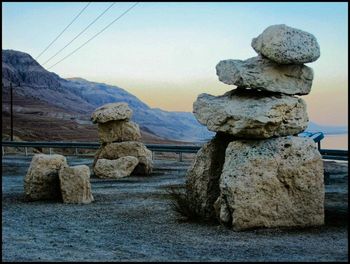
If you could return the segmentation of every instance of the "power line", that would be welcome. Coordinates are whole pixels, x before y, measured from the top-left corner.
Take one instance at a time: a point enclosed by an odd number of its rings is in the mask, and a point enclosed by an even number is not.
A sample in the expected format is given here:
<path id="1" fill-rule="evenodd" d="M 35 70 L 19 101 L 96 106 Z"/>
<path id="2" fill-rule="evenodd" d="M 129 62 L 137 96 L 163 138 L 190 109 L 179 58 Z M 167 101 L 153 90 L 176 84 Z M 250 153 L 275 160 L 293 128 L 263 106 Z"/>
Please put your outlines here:
<path id="1" fill-rule="evenodd" d="M 66 27 L 50 44 L 35 58 L 37 60 L 51 45 L 62 35 L 75 20 L 80 16 L 83 12 L 91 3 L 90 1 L 78 14 Z"/>
<path id="2" fill-rule="evenodd" d="M 77 35 L 67 44 L 57 52 L 51 57 L 42 64 L 43 65 L 44 65 L 48 62 L 53 58 L 55 57 L 68 46 L 82 34 L 91 26 L 100 18 L 116 3 L 114 2 L 106 9 L 93 21 Z"/>
<path id="3" fill-rule="evenodd" d="M 138 4 L 140 3 L 138 2 L 136 2 L 136 3 L 125 11 L 118 17 L 109 24 L 99 32 L 96 34 L 91 38 L 84 43 L 72 52 L 70 53 L 62 59 L 47 69 L 50 69 L 58 64 L 73 54 L 88 43 L 89 42 L 100 34 L 109 27 L 115 22 L 118 20 L 132 9 Z"/>

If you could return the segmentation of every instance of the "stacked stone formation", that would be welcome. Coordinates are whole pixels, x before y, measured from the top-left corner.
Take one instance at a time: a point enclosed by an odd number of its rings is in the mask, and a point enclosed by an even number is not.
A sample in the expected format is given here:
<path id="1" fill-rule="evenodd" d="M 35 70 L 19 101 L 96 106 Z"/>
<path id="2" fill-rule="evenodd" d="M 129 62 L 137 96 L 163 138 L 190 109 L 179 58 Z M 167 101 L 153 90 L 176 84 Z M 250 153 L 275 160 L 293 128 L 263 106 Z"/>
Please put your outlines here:
<path id="1" fill-rule="evenodd" d="M 30 201 L 43 200 L 63 200 L 64 203 L 71 203 L 86 204 L 94 201 L 91 191 L 90 178 L 90 171 L 89 167 L 85 165 L 69 167 L 65 157 L 57 154 L 53 155 L 37 154 L 33 156 L 30 166 L 24 179 L 24 186 L 25 198 Z"/>
<path id="2" fill-rule="evenodd" d="M 202 147 L 188 172 L 186 185 L 187 191 L 199 214 L 204 218 L 218 218 L 223 223 L 230 225 L 236 230 L 259 227 L 296 226 L 305 226 L 322 225 L 324 221 L 324 199 L 323 166 L 321 156 L 312 139 L 294 136 L 306 129 L 308 122 L 305 101 L 294 95 L 305 95 L 310 92 L 313 78 L 313 70 L 302 64 L 317 60 L 320 55 L 319 46 L 315 37 L 309 33 L 283 25 L 269 26 L 265 31 L 252 41 L 252 46 L 259 56 L 244 61 L 238 60 L 225 60 L 218 63 L 216 71 L 220 81 L 238 86 L 220 97 L 204 94 L 199 95 L 193 106 L 193 112 L 198 121 L 217 134 L 213 139 Z"/>
<path id="3" fill-rule="evenodd" d="M 127 103 L 122 102 L 120 103 L 112 103 L 104 105 L 96 109 L 92 114 L 91 119 L 93 122 L 98 124 L 98 133 L 101 144 L 100 149 L 96 152 L 93 168 L 95 175 L 100 178 L 120 178 L 128 176 L 132 173 L 143 175 L 147 175 L 151 173 L 152 169 L 152 152 L 146 148 L 144 144 L 140 142 L 141 138 L 140 130 L 138 125 L 130 120 L 133 112 L 129 107 Z"/>

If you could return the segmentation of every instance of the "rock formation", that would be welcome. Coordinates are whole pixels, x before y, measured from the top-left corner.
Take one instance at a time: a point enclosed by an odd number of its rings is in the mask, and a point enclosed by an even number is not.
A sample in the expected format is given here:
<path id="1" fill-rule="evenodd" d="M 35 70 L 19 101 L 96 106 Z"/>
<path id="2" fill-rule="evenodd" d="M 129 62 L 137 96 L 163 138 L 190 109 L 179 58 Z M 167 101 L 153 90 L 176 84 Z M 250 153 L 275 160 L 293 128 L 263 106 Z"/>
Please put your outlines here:
<path id="1" fill-rule="evenodd" d="M 127 103 L 110 103 L 98 108 L 92 113 L 91 120 L 98 124 L 99 139 L 101 143 L 101 148 L 97 151 L 93 165 L 93 169 L 96 176 L 100 178 L 119 178 L 128 176 L 132 173 L 143 175 L 147 175 L 151 173 L 152 169 L 152 152 L 146 148 L 144 144 L 140 142 L 141 136 L 139 126 L 130 120 L 133 112 L 129 107 Z"/>
<path id="2" fill-rule="evenodd" d="M 59 179 L 59 170 L 63 167 L 67 166 L 67 162 L 65 157 L 57 154 L 53 155 L 35 154 L 32 159 L 30 166 L 24 179 L 24 185 L 25 199 L 33 201 L 38 200 L 42 200 L 61 199 L 61 195 Z"/>
<path id="3" fill-rule="evenodd" d="M 90 203 L 95 200 L 94 199 L 91 192 L 90 177 L 90 170 L 88 166 L 84 165 L 77 166 L 69 167 L 67 166 L 62 168 L 59 172 L 60 185 L 62 194 L 63 202 L 66 203 L 81 203 L 85 204 Z"/>
<path id="4" fill-rule="evenodd" d="M 86 204 L 91 202 L 94 200 L 91 192 L 90 177 L 90 171 L 89 167 L 85 165 L 70 167 L 68 165 L 65 157 L 57 154 L 53 155 L 39 154 L 33 155 L 33 157 L 29 168 L 24 180 L 24 186 L 25 198 L 30 201 L 41 200 L 63 200 L 64 203 L 82 203 Z"/>
<path id="5" fill-rule="evenodd" d="M 219 80 L 227 84 L 233 84 L 239 87 L 220 96 L 201 94 L 193 104 L 193 112 L 198 121 L 212 131 L 217 132 L 216 136 L 202 147 L 187 174 L 186 190 L 197 212 L 205 219 L 215 218 L 236 230 L 261 227 L 298 226 L 322 225 L 324 221 L 324 191 L 322 158 L 312 139 L 294 136 L 306 129 L 308 121 L 305 101 L 295 95 L 307 95 L 310 91 L 313 78 L 313 70 L 302 63 L 313 62 L 320 56 L 319 47 L 315 37 L 309 33 L 282 25 L 268 27 L 258 38 L 253 39 L 252 46 L 260 55 L 245 61 L 235 60 L 220 61 L 216 67 Z"/>

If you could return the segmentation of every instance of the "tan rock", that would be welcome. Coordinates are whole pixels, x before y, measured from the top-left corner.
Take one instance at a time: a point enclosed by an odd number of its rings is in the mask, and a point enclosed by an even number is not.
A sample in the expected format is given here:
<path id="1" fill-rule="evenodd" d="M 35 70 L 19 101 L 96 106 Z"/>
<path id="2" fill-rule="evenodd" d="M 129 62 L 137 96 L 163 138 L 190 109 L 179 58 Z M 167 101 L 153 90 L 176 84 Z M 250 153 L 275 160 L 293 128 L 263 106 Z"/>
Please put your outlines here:
<path id="1" fill-rule="evenodd" d="M 79 165 L 77 166 L 69 167 L 67 166 L 62 168 L 59 172 L 60 185 L 62 194 L 63 202 L 66 203 L 81 203 L 86 204 L 90 203 L 94 200 L 93 196 L 91 192 L 90 175 L 90 170 L 88 166 L 84 165 Z"/>
<path id="2" fill-rule="evenodd" d="M 323 165 L 322 158 L 312 139 L 291 136 L 264 140 L 234 140 L 227 146 L 225 161 L 220 179 L 220 196 L 215 203 L 216 212 L 222 222 L 232 224 L 233 229 L 238 230 L 260 227 L 297 227 L 315 226 L 324 224 L 324 196 Z"/>
<path id="3" fill-rule="evenodd" d="M 98 156 L 97 155 L 96 159 L 106 159 L 113 160 L 117 159 L 121 157 L 130 156 L 136 157 L 140 161 L 132 173 L 135 174 L 147 175 L 151 173 L 153 164 L 152 161 L 152 152 L 146 148 L 146 147 L 143 143 L 134 141 L 126 141 L 128 142 L 114 143 L 109 143 L 104 146 L 102 146 Z"/>
<path id="4" fill-rule="evenodd" d="M 109 121 L 118 120 L 124 120 L 128 121 L 131 117 L 133 112 L 132 111 L 129 107 L 127 103 L 121 102 L 117 103 L 112 103 L 106 104 L 98 108 L 93 112 L 91 116 L 91 120 L 95 123 L 104 123 Z"/>
<path id="5" fill-rule="evenodd" d="M 207 143 L 197 152 L 196 157 L 186 175 L 186 191 L 197 213 L 202 217 L 208 219 L 215 218 L 215 213 L 213 205 L 219 196 L 220 195 L 219 182 L 225 158 L 225 150 L 229 142 L 232 141 L 232 137 L 224 134 L 218 133 L 211 141 Z"/>
<path id="6" fill-rule="evenodd" d="M 116 142 L 131 141 L 140 141 L 141 137 L 139 126 L 135 123 L 131 121 L 109 121 L 109 122 L 98 124 L 98 130 L 99 140 L 104 143 Z"/>
<path id="7" fill-rule="evenodd" d="M 305 95 L 310 93 L 313 79 L 313 71 L 309 66 L 292 64 L 285 65 L 281 65 L 260 56 L 258 57 L 254 57 L 244 61 L 240 60 L 224 60 L 219 62 L 216 67 L 216 71 L 220 81 L 224 82 L 226 84 L 232 84 L 240 87 L 263 90 L 272 92 L 276 92 L 291 95 Z"/>
<path id="8" fill-rule="evenodd" d="M 56 154 L 55 155 L 35 154 L 32 159 L 30 166 L 24 179 L 24 191 L 26 199 L 34 201 L 35 200 L 61 199 L 61 195 L 59 179 L 58 175 L 59 171 L 62 167 L 67 166 L 66 158 L 64 156 Z"/>
<path id="9" fill-rule="evenodd" d="M 116 179 L 126 177 L 130 175 L 133 171 L 139 162 L 137 158 L 132 156 L 125 156 L 114 160 L 102 159 L 98 159 L 94 168 L 94 172 L 97 177 L 101 178 L 105 178 Z"/>
<path id="10" fill-rule="evenodd" d="M 193 112 L 198 121 L 202 124 L 207 126 L 209 130 L 216 132 L 224 132 L 240 138 L 253 138 L 260 139 L 278 136 L 295 135 L 305 130 L 308 124 L 308 118 L 306 110 L 306 104 L 303 99 L 287 95 L 263 92 L 253 92 L 243 89 L 236 89 L 221 96 L 214 96 L 207 94 L 200 94 L 193 105 Z"/>
<path id="11" fill-rule="evenodd" d="M 301 64 L 316 61 L 320 56 L 320 48 L 316 38 L 311 34 L 307 32 L 281 24 L 279 25 L 272 25 L 265 29 L 262 34 L 252 40 L 252 46 L 256 52 L 263 55 L 269 59 L 281 64 Z"/>

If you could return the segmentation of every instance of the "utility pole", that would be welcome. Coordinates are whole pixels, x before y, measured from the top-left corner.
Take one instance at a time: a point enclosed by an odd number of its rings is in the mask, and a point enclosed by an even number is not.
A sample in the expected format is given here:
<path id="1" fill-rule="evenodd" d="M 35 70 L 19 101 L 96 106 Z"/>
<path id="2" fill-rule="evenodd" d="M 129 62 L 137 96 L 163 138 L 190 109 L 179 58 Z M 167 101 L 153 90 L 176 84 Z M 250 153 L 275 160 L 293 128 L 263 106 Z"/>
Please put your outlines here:
<path id="1" fill-rule="evenodd" d="M 11 129 L 10 136 L 12 142 L 13 140 L 13 89 L 11 81 L 10 83 L 10 105 L 11 119 L 10 123 Z"/>

